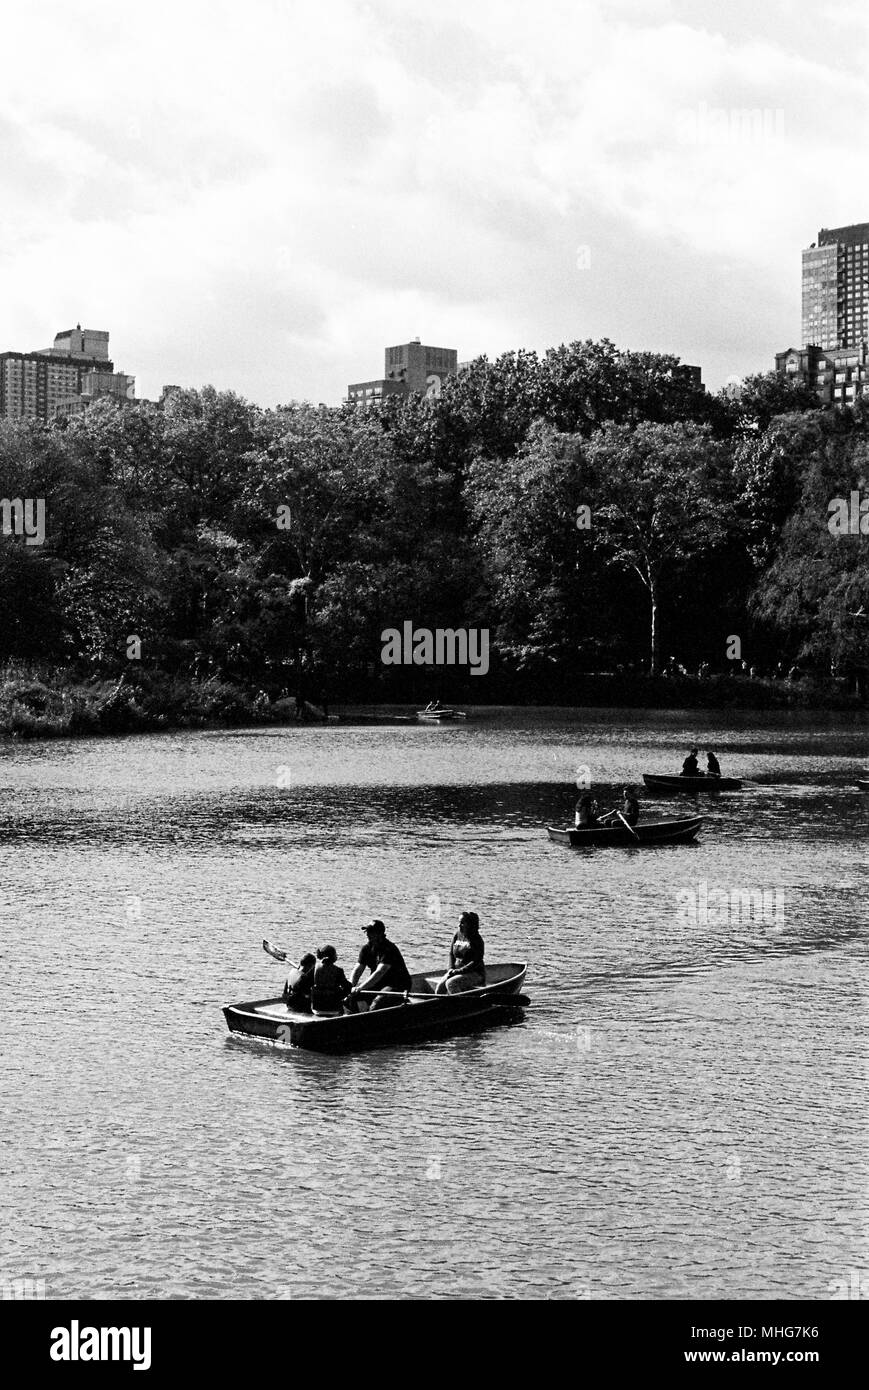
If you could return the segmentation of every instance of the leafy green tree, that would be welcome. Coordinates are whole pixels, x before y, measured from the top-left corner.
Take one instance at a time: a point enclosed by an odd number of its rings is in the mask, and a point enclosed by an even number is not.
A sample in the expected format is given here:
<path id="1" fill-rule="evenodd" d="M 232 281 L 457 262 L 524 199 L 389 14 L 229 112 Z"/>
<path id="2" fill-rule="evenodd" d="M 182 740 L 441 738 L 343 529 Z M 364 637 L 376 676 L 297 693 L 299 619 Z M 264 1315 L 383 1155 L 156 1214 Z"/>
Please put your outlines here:
<path id="1" fill-rule="evenodd" d="M 636 574 L 648 596 L 650 624 L 650 675 L 658 673 L 660 652 L 660 611 L 663 580 L 690 560 L 723 543 L 730 509 L 712 479 L 723 446 L 715 444 L 709 427 L 678 423 L 669 425 L 641 424 L 634 429 L 614 424 L 596 433 L 590 442 L 587 456 L 597 478 L 598 504 L 593 515 L 596 542 L 616 565 Z"/>

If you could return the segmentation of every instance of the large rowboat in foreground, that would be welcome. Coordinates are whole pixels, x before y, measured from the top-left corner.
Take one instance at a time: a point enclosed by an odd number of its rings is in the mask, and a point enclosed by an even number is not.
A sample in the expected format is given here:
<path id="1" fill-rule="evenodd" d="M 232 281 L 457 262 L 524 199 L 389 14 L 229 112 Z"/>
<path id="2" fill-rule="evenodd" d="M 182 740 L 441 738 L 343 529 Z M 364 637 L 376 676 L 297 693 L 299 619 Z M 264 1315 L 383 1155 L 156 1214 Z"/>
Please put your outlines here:
<path id="1" fill-rule="evenodd" d="M 653 822 L 638 822 L 633 828 L 633 833 L 624 824 L 618 823 L 579 829 L 567 829 L 547 828 L 548 836 L 553 842 L 574 847 L 607 846 L 647 846 L 689 842 L 695 838 L 702 825 L 702 816 Z"/>
<path id="2" fill-rule="evenodd" d="M 226 1006 L 223 1010 L 230 1032 L 315 1051 L 340 1051 L 392 1042 L 446 1034 L 525 1006 L 528 1001 L 520 992 L 528 967 L 523 963 L 486 965 L 486 984 L 456 995 L 435 995 L 435 986 L 445 973 L 441 970 L 412 975 L 410 989 L 396 1006 L 331 1018 L 319 1018 L 290 1008 L 280 997 Z"/>
<path id="3" fill-rule="evenodd" d="M 733 791 L 741 788 L 742 782 L 738 779 L 719 776 L 702 775 L 694 776 L 643 774 L 643 780 L 648 790 L 659 792 L 694 792 L 701 791 L 708 792 Z"/>

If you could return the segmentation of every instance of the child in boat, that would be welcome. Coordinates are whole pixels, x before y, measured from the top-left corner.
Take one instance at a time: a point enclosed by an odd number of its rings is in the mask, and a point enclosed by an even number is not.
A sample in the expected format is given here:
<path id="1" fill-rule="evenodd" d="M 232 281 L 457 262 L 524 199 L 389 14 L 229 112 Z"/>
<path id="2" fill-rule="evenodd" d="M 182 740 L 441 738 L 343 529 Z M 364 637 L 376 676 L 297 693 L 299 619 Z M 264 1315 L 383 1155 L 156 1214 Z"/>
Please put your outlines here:
<path id="1" fill-rule="evenodd" d="M 435 989 L 438 994 L 455 994 L 485 985 L 484 942 L 479 930 L 479 918 L 475 912 L 463 912 L 450 947 L 450 967 Z"/>
<path id="2" fill-rule="evenodd" d="M 298 965 L 292 969 L 285 983 L 282 997 L 289 1007 L 293 1009 L 306 1012 L 310 1010 L 311 993 L 316 963 L 316 957 L 311 953 L 306 953 L 302 957 Z"/>
<path id="3" fill-rule="evenodd" d="M 337 965 L 337 952 L 333 945 L 325 945 L 318 949 L 311 996 L 311 1005 L 313 1014 L 318 1017 L 334 1017 L 343 1015 L 344 1000 L 351 990 L 351 985 L 342 968 Z"/>

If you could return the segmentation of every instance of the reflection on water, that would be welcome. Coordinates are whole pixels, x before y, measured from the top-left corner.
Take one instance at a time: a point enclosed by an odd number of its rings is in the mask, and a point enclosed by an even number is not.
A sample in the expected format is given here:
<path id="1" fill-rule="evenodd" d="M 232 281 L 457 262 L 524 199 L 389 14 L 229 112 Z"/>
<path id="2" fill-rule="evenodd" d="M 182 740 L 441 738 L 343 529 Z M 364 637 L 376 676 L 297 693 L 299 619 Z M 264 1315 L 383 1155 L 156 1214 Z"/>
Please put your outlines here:
<path id="1" fill-rule="evenodd" d="M 867 729 L 857 721 L 710 715 L 498 711 L 459 728 L 382 727 L 212 733 L 4 747 L 0 803 L 5 973 L 15 1021 L 4 1046 L 6 1141 L 1 1277 L 45 1277 L 49 1296 L 778 1297 L 829 1297 L 836 1281 L 866 1267 L 865 995 L 867 799 L 855 787 L 867 759 Z M 299 951 L 331 940 L 349 969 L 369 915 L 382 916 L 414 968 L 440 966 L 461 908 L 478 909 L 490 959 L 528 960 L 531 1007 L 518 1022 L 461 1037 L 331 1059 L 230 1039 L 219 1006 L 280 991 L 285 971 L 259 949 L 263 935 Z M 648 818 L 699 806 L 705 825 L 697 845 L 573 852 L 548 842 L 544 827 L 571 819 L 577 766 L 587 766 L 603 803 L 644 772 L 675 770 L 689 740 L 716 746 L 725 772 L 748 779 L 740 794 L 643 801 Z M 700 887 L 749 895 L 725 914 L 702 914 Z M 781 921 L 750 912 L 751 893 L 781 893 Z"/>

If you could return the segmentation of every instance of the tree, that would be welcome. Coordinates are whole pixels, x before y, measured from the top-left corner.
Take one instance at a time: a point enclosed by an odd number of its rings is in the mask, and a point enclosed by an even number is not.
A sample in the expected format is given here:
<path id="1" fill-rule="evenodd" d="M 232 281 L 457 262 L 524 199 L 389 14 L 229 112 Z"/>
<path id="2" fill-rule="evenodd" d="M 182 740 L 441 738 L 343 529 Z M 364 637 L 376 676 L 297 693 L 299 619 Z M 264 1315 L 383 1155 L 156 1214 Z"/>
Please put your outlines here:
<path id="1" fill-rule="evenodd" d="M 660 625 L 659 618 L 662 580 L 687 561 L 717 545 L 725 538 L 729 508 L 711 476 L 723 450 L 713 442 L 710 428 L 687 424 L 641 424 L 634 429 L 621 425 L 609 425 L 592 437 L 587 456 L 596 476 L 599 501 L 593 519 L 595 540 L 619 567 L 634 571 L 647 591 L 650 608 L 650 674 L 655 675 L 659 668 Z"/>

